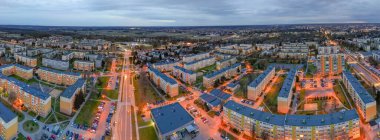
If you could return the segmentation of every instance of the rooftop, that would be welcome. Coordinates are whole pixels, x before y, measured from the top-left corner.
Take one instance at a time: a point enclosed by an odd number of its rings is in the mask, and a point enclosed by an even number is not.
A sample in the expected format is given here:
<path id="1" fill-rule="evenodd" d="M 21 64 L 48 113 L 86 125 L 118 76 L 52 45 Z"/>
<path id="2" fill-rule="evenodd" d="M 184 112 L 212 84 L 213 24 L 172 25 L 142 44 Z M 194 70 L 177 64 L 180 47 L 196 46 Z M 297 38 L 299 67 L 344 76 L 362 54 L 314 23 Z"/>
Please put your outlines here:
<path id="1" fill-rule="evenodd" d="M 149 67 L 147 68 L 158 76 L 165 80 L 167 82 L 171 84 L 177 84 L 177 82 L 173 79 L 162 73 L 158 70 L 152 67 Z"/>
<path id="2" fill-rule="evenodd" d="M 173 67 L 185 73 L 191 74 L 195 74 L 196 73 L 192 71 L 184 68 L 183 67 L 175 66 Z"/>
<path id="3" fill-rule="evenodd" d="M 270 124 L 280 126 L 288 125 L 291 126 L 320 126 L 327 125 L 336 124 L 344 122 L 355 119 L 359 119 L 359 117 L 356 111 L 354 110 L 349 110 L 341 112 L 337 112 L 329 114 L 319 115 L 279 115 L 261 111 L 248 107 L 245 106 L 235 102 L 235 101 L 230 100 L 223 106 L 226 108 L 233 110 L 233 111 L 243 115 L 252 119 L 261 121 Z"/>
<path id="4" fill-rule="evenodd" d="M 17 117 L 15 113 L 14 113 L 2 103 L 0 103 L 0 116 L 2 120 L 6 123 L 7 123 L 16 117 Z"/>
<path id="5" fill-rule="evenodd" d="M 230 98 L 231 96 L 231 95 L 226 93 L 219 89 L 215 89 L 211 91 L 210 94 L 218 98 L 219 98 L 219 99 L 224 101 Z"/>
<path id="6" fill-rule="evenodd" d="M 9 82 L 13 83 L 18 86 L 20 87 L 20 89 L 32 95 L 41 99 L 45 100 L 50 97 L 50 95 L 46 93 L 44 93 L 40 90 L 34 88 L 29 85 L 14 78 L 5 76 L 6 75 L 0 74 L 0 79 L 4 79 L 8 81 Z"/>
<path id="7" fill-rule="evenodd" d="M 69 75 L 75 76 L 79 76 L 82 74 L 74 72 L 61 71 L 45 67 L 40 67 L 39 69 L 55 73 Z"/>
<path id="8" fill-rule="evenodd" d="M 278 97 L 287 98 L 289 97 L 289 94 L 291 90 L 292 86 L 291 86 L 294 81 L 295 81 L 295 77 L 297 72 L 297 68 L 292 68 L 288 73 L 287 77 L 285 78 L 287 79 L 285 79 L 279 94 Z"/>
<path id="9" fill-rule="evenodd" d="M 375 101 L 374 99 L 362 85 L 351 73 L 352 72 L 347 71 L 343 71 L 343 75 L 345 75 L 355 91 L 359 96 L 360 98 L 365 104 L 370 103 Z"/>
<path id="10" fill-rule="evenodd" d="M 275 69 L 275 68 L 274 66 L 270 66 L 261 74 L 253 81 L 247 86 L 252 87 L 257 87 L 263 80 L 271 71 Z"/>
<path id="11" fill-rule="evenodd" d="M 232 69 L 240 66 L 242 64 L 240 63 L 235 63 L 235 64 L 228 67 L 223 68 L 218 71 L 216 71 L 212 73 L 205 75 L 204 76 L 204 77 L 209 78 L 210 78 L 225 72 L 229 70 L 230 69 Z"/>
<path id="12" fill-rule="evenodd" d="M 74 94 L 74 93 L 77 89 L 82 87 L 85 83 L 85 80 L 82 78 L 79 79 L 72 85 L 68 87 L 62 92 L 61 96 L 65 97 L 66 98 L 71 98 Z"/>
<path id="13" fill-rule="evenodd" d="M 206 93 L 203 93 L 200 97 L 201 99 L 214 107 L 215 107 L 221 104 L 222 102 L 221 100 L 214 96 Z"/>
<path id="14" fill-rule="evenodd" d="M 194 121 L 194 118 L 177 102 L 172 104 L 171 104 L 152 109 L 151 111 L 152 117 L 155 122 L 155 124 L 161 133 L 164 134 L 168 133 L 177 129 L 187 127 L 183 125 L 185 125 Z"/>

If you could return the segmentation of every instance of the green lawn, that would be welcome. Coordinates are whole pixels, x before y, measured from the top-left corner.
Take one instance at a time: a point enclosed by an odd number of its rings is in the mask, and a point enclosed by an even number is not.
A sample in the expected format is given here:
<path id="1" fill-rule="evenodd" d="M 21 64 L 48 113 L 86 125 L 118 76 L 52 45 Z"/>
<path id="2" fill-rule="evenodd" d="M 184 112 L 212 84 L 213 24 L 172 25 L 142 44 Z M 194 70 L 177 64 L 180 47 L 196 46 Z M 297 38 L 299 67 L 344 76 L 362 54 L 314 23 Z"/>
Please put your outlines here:
<path id="1" fill-rule="evenodd" d="M 137 114 L 138 127 L 139 126 L 145 126 L 150 124 L 152 123 L 151 119 L 150 121 L 146 121 L 146 122 L 142 119 L 141 114 Z"/>
<path id="2" fill-rule="evenodd" d="M 205 71 L 205 73 L 209 73 L 216 70 L 216 64 L 215 64 L 208 66 L 197 70 L 196 72 L 201 72 Z"/>
<path id="3" fill-rule="evenodd" d="M 142 140 L 158 140 L 158 138 L 156 132 L 154 128 L 154 126 L 151 126 L 147 127 L 139 129 L 139 138 Z"/>
<path id="4" fill-rule="evenodd" d="M 50 124 L 57 123 L 57 122 L 53 114 L 51 115 L 49 115 L 51 116 L 45 119 L 47 119 L 45 123 L 48 124 Z"/>
<path id="5" fill-rule="evenodd" d="M 78 115 L 76 119 L 75 117 L 75 123 L 77 124 L 90 126 L 89 125 L 92 123 L 95 112 L 96 114 L 97 108 L 100 103 L 101 102 L 97 101 L 88 100 L 85 104 L 81 110 L 81 111 Z"/>
<path id="6" fill-rule="evenodd" d="M 105 90 L 107 89 L 103 90 L 102 94 L 103 92 L 103 94 L 111 99 L 118 99 L 118 90 L 107 90 L 109 89 Z"/>
<path id="7" fill-rule="evenodd" d="M 154 103 L 159 100 L 161 100 L 161 98 L 158 94 L 149 83 L 148 79 L 146 77 L 140 76 L 140 78 L 133 78 L 133 82 L 135 89 L 135 101 L 138 108 L 142 108 L 147 103 Z"/>
<path id="8" fill-rule="evenodd" d="M 98 77 L 98 79 L 100 82 L 101 83 L 97 82 L 96 87 L 97 88 L 103 88 L 107 86 L 108 80 L 111 78 L 109 77 Z"/>
<path id="9" fill-rule="evenodd" d="M 46 120 L 54 113 L 52 112 L 51 112 L 45 117 L 38 116 L 37 119 L 38 120 L 42 122 L 48 121 Z"/>
<path id="10" fill-rule="evenodd" d="M 264 101 L 266 105 L 271 111 L 271 112 L 276 113 L 277 111 L 277 97 L 279 93 L 284 81 L 286 77 L 286 75 L 281 75 L 283 76 L 279 76 L 271 88 L 269 92 L 270 93 L 267 93 L 265 98 Z"/>
<path id="11" fill-rule="evenodd" d="M 29 111 L 28 114 L 33 117 L 36 117 L 37 115 L 37 113 L 33 111 Z"/>
<path id="12" fill-rule="evenodd" d="M 55 114 L 57 118 L 57 119 L 59 122 L 64 121 L 69 119 L 69 117 L 67 117 L 67 116 L 57 112 L 55 112 Z"/>
<path id="13" fill-rule="evenodd" d="M 136 126 L 135 117 L 136 117 L 134 111 L 131 112 L 132 116 L 131 114 L 132 126 L 132 139 L 136 139 L 137 138 L 135 126 Z M 134 108 L 132 105 L 131 110 L 134 110 Z"/>
<path id="14" fill-rule="evenodd" d="M 37 131 L 39 127 L 39 125 L 35 122 L 31 120 L 29 120 L 25 122 L 24 121 L 23 128 L 26 132 L 33 133 Z"/>
<path id="15" fill-rule="evenodd" d="M 16 140 L 26 140 L 26 137 L 21 133 L 19 133 Z"/>

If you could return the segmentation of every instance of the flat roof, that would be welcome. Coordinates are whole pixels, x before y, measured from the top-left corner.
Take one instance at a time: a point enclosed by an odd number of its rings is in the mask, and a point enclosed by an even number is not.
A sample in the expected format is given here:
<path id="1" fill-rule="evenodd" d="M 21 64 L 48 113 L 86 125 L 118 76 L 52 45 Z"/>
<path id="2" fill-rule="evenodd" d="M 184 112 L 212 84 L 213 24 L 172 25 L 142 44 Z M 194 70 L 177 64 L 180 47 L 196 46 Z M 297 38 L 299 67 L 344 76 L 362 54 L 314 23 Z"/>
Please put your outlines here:
<path id="1" fill-rule="evenodd" d="M 205 75 L 204 76 L 204 77 L 209 78 L 213 77 L 222 73 L 226 72 L 227 70 L 235 68 L 241 65 L 241 63 L 235 63 L 235 64 L 228 67 L 223 68 L 218 71 L 213 71 L 215 72 Z"/>
<path id="2" fill-rule="evenodd" d="M 177 82 L 173 79 L 162 73 L 158 70 L 152 67 L 148 67 L 150 70 L 158 76 L 165 80 L 167 82 L 171 84 L 177 84 Z"/>
<path id="3" fill-rule="evenodd" d="M 0 116 L 5 123 L 8 123 L 9 122 L 16 117 L 17 117 L 17 115 L 3 104 L 4 103 L 0 103 Z"/>
<path id="4" fill-rule="evenodd" d="M 320 126 L 327 125 L 336 124 L 344 122 L 355 119 L 359 119 L 359 117 L 355 109 L 321 115 L 282 115 L 274 114 L 267 112 L 260 111 L 243 105 L 235 102 L 236 101 L 231 100 L 224 104 L 224 107 L 238 113 L 255 120 L 257 120 L 270 124 L 280 126 L 286 126 L 284 125 L 293 126 Z"/>
<path id="5" fill-rule="evenodd" d="M 187 126 L 183 126 L 194 121 L 194 118 L 177 102 L 172 104 L 171 104 L 152 109 L 151 111 L 152 117 L 155 122 L 155 124 L 161 133 L 161 134 L 165 134 L 180 128 L 184 128 Z"/>
<path id="6" fill-rule="evenodd" d="M 349 71 L 345 70 L 344 72 L 343 70 L 343 76 L 344 74 L 346 78 L 347 78 L 349 82 L 352 86 L 355 91 L 359 96 L 360 98 L 365 104 L 370 103 L 375 101 L 375 100 L 362 85 Z"/>
<path id="7" fill-rule="evenodd" d="M 225 101 L 226 100 L 230 98 L 232 96 L 230 94 L 226 93 L 219 89 L 215 89 L 211 91 L 210 94 L 220 99 L 221 100 Z"/>
<path id="8" fill-rule="evenodd" d="M 295 77 L 297 72 L 297 68 L 292 68 L 288 73 L 288 74 L 283 84 L 279 94 L 278 97 L 287 98 L 289 97 L 289 94 L 292 89 L 291 89 L 292 87 L 291 86 L 294 81 L 295 81 Z"/>
<path id="9" fill-rule="evenodd" d="M 72 85 L 68 87 L 62 92 L 61 96 L 65 97 L 66 98 L 71 98 L 74 94 L 74 93 L 77 89 L 82 87 L 85 83 L 85 80 L 82 78 L 79 79 Z"/>
<path id="10" fill-rule="evenodd" d="M 18 64 L 5 64 L 7 65 L 2 65 L 0 66 L 0 70 L 2 70 L 4 68 L 16 66 L 16 67 L 26 70 L 32 70 L 33 68 L 26 66 Z"/>
<path id="11" fill-rule="evenodd" d="M 200 97 L 201 99 L 214 107 L 215 107 L 221 104 L 222 102 L 221 100 L 214 96 L 206 93 L 203 93 Z"/>
<path id="12" fill-rule="evenodd" d="M 251 87 L 257 87 L 270 72 L 276 68 L 273 66 L 269 66 L 267 69 L 254 80 L 250 83 L 249 84 L 248 86 Z"/>
<path id="13" fill-rule="evenodd" d="M 191 74 L 195 74 L 196 73 L 192 71 L 184 68 L 182 67 L 176 66 L 172 67 L 175 68 L 185 73 Z"/>
<path id="14" fill-rule="evenodd" d="M 8 81 L 9 82 L 11 82 L 20 87 L 20 89 L 32 95 L 41 99 L 45 100 L 51 96 L 47 93 L 43 93 L 42 91 L 32 87 L 29 85 L 14 78 L 5 76 L 6 75 L 0 74 L 0 79 L 4 79 Z"/>

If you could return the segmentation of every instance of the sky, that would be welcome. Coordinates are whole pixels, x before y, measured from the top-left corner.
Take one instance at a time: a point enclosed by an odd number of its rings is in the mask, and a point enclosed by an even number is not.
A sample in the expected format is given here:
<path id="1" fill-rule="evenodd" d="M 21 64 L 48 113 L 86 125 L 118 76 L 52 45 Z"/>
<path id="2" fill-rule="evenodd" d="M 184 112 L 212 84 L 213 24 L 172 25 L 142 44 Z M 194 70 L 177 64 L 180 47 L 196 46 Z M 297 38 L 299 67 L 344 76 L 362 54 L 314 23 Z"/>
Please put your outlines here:
<path id="1" fill-rule="evenodd" d="M 0 25 L 38 25 L 61 26 L 199 26 L 222 25 L 255 25 L 278 24 L 328 23 L 380 23 L 380 0 L 0 0 Z"/>

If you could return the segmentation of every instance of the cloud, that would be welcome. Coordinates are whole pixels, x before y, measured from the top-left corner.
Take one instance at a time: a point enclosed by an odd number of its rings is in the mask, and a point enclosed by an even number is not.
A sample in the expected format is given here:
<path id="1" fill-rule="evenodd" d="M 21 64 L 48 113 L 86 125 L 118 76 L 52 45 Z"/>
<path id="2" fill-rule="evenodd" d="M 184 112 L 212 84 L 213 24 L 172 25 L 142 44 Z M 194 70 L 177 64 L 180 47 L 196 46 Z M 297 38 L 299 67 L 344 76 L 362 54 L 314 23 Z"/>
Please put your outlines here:
<path id="1" fill-rule="evenodd" d="M 378 5 L 380 5 L 380 1 L 376 0 L 37 0 L 0 0 L 0 24 L 19 24 L 50 25 L 70 25 L 93 26 L 172 26 L 205 25 L 239 25 L 262 24 L 282 24 L 305 23 L 336 23 L 359 22 L 379 22 L 380 18 Z"/>

